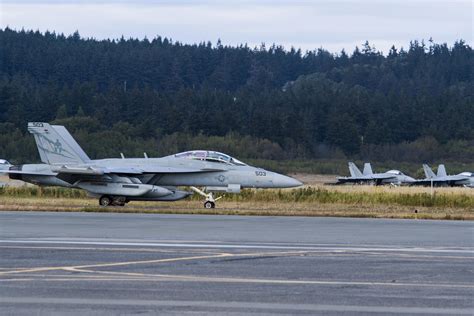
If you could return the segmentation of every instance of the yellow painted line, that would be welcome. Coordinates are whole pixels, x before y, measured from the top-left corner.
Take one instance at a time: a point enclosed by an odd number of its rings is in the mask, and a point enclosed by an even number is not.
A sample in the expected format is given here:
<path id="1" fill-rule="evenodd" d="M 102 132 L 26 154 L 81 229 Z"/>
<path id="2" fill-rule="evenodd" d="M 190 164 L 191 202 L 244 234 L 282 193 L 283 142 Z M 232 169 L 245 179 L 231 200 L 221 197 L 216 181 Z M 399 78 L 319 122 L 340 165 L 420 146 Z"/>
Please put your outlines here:
<path id="1" fill-rule="evenodd" d="M 210 259 L 214 258 L 242 256 L 271 256 L 280 255 L 278 256 L 287 255 L 308 253 L 310 251 L 289 251 L 287 252 L 275 252 L 253 253 L 240 254 L 222 253 L 210 255 L 198 256 L 171 258 L 151 260 L 122 262 L 106 263 L 95 264 L 89 265 L 67 266 L 45 267 L 28 268 L 24 268 L 6 271 L 0 271 L 0 276 L 4 275 L 37 272 L 42 272 L 60 270 L 66 270 L 88 268 L 108 267 L 119 266 L 133 265 L 140 264 L 147 264 L 182 261 L 189 260 Z"/>
<path id="2" fill-rule="evenodd" d="M 191 260 L 207 259 L 233 256 L 232 254 L 226 253 L 222 253 L 214 255 L 196 256 L 189 257 L 171 258 L 151 260 L 139 261 L 120 262 L 112 263 L 108 263 L 88 265 L 74 266 L 72 268 L 80 269 L 83 268 L 89 268 L 106 267 L 121 266 L 141 264 L 149 264 L 156 263 L 173 262 Z"/>
<path id="3" fill-rule="evenodd" d="M 236 254 L 226 253 L 222 253 L 214 255 L 199 256 L 176 258 L 172 258 L 152 260 L 140 261 L 119 262 L 115 263 L 109 263 L 86 265 L 78 266 L 64 267 L 63 270 L 68 269 L 80 270 L 82 269 L 104 267 L 122 266 L 138 264 L 147 264 L 168 262 L 172 262 L 188 260 L 208 259 L 212 258 L 235 257 L 243 257 L 247 256 L 252 257 L 278 256 L 289 256 L 297 254 L 297 255 L 306 254 L 312 251 L 289 251 L 287 252 L 274 252 L 252 253 Z"/>
<path id="4" fill-rule="evenodd" d="M 175 250 L 169 250 L 149 248 L 108 248 L 86 247 L 72 247 L 50 246 L 5 246 L 1 245 L 0 248 L 15 249 L 39 249 L 62 250 L 81 250 L 104 251 L 116 251 L 139 252 L 145 252 L 168 253 L 199 253 L 216 254 L 221 252 L 205 250 L 196 250 L 192 249 L 186 250 L 179 249 Z"/>
<path id="5" fill-rule="evenodd" d="M 214 255 L 196 256 L 187 257 L 171 258 L 153 260 L 137 261 L 122 262 L 108 263 L 95 264 L 91 265 L 69 266 L 45 267 L 41 267 L 24 269 L 5 271 L 0 271 L 0 275 L 5 275 L 22 273 L 37 272 L 41 272 L 59 270 L 65 270 L 73 268 L 92 268 L 103 267 L 120 266 L 142 264 L 160 263 L 169 262 L 173 262 L 189 260 L 209 259 L 214 258 L 225 257 L 232 256 L 232 254 L 224 253 Z"/>

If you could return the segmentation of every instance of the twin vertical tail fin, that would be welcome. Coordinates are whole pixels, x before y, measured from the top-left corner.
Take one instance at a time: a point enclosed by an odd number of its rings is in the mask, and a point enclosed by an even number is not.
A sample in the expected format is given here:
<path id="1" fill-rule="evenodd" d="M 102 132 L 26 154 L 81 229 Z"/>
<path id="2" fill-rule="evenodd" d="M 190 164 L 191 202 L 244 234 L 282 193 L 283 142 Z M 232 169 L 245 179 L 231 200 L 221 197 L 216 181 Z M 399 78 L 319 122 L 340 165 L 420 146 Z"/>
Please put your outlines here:
<path id="1" fill-rule="evenodd" d="M 352 162 L 349 162 L 348 165 L 349 165 L 349 169 L 351 177 L 362 177 L 363 175 L 356 165 Z"/>
<path id="2" fill-rule="evenodd" d="M 438 177 L 445 177 L 447 176 L 447 172 L 446 171 L 445 166 L 444 164 L 440 164 L 438 167 L 437 174 Z"/>
<path id="3" fill-rule="evenodd" d="M 42 162 L 49 164 L 78 164 L 90 162 L 90 158 L 87 155 L 73 138 L 64 126 L 55 125 L 51 126 L 49 123 L 35 122 L 30 122 L 28 125 L 28 131 L 34 135 L 36 143 Z"/>
<path id="4" fill-rule="evenodd" d="M 370 163 L 366 163 L 364 164 L 363 175 L 373 175 L 373 171 Z"/>
<path id="5" fill-rule="evenodd" d="M 426 178 L 429 179 L 435 178 L 436 176 L 432 170 L 427 164 L 423 164 L 423 168 Z"/>

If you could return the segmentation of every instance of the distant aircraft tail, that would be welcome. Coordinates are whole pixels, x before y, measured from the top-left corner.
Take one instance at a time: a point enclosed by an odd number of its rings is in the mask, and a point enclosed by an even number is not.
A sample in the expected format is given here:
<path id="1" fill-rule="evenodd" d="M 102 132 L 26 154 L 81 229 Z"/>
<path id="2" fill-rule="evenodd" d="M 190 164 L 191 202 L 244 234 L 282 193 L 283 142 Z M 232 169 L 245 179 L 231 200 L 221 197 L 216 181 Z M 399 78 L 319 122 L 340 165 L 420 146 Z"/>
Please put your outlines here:
<path id="1" fill-rule="evenodd" d="M 0 175 L 5 174 L 1 172 L 3 171 L 1 170 L 9 170 L 9 169 L 12 165 L 6 160 L 0 159 Z"/>
<path id="2" fill-rule="evenodd" d="M 73 138 L 64 126 L 55 125 L 53 126 L 47 123 L 37 122 L 28 122 L 28 131 L 34 135 L 36 143 L 42 162 L 50 164 L 68 164 L 66 163 L 76 164 L 85 163 L 91 160 L 87 155 Z"/>
<path id="3" fill-rule="evenodd" d="M 429 179 L 435 178 L 436 176 L 432 170 L 427 164 L 423 164 L 423 167 L 426 178 Z"/>
<path id="4" fill-rule="evenodd" d="M 370 163 L 366 163 L 364 164 L 363 175 L 372 175 L 373 173 L 373 171 Z"/>
<path id="5" fill-rule="evenodd" d="M 438 177 L 446 177 L 447 175 L 446 171 L 445 166 L 444 164 L 440 164 L 438 167 L 437 174 Z"/>
<path id="6" fill-rule="evenodd" d="M 352 178 L 353 177 L 362 177 L 363 175 L 356 165 L 352 162 L 349 162 L 348 164 L 349 166 L 349 170 Z"/>

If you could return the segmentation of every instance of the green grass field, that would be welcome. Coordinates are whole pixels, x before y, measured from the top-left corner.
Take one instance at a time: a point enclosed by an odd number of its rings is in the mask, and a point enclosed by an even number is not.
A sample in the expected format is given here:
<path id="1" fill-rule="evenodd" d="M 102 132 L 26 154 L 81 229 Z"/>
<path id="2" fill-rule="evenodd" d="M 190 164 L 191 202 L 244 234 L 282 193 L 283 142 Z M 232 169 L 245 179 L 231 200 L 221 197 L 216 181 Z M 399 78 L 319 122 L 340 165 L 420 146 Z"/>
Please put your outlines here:
<path id="1" fill-rule="evenodd" d="M 437 188 L 432 196 L 429 188 L 397 187 L 343 186 L 331 186 L 313 185 L 298 189 L 290 190 L 243 190 L 241 194 L 229 194 L 217 202 L 217 208 L 213 210 L 206 210 L 202 208 L 202 197 L 195 195 L 186 200 L 174 202 L 131 202 L 124 207 L 98 207 L 96 199 L 89 198 L 85 192 L 80 190 L 60 188 L 43 188 L 32 186 L 0 188 L 0 210 L 75 211 L 112 212 L 173 213 L 263 215 L 312 216 L 382 217 L 393 218 L 448 219 L 459 219 L 470 220 L 474 219 L 474 190 L 465 188 Z"/>

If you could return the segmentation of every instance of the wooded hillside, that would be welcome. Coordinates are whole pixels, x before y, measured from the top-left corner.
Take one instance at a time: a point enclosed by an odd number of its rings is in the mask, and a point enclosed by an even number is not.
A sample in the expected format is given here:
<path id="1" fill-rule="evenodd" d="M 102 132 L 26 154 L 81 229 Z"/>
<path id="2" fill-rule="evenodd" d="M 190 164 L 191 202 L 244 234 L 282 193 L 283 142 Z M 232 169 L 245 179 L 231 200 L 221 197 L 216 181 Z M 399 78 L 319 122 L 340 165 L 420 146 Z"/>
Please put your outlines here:
<path id="1" fill-rule="evenodd" d="M 202 148 L 222 150 L 241 158 L 282 159 L 360 159 L 386 161 L 428 162 L 443 159 L 471 162 L 474 155 L 474 114 L 473 49 L 461 40 L 449 45 L 414 41 L 405 49 L 393 47 L 385 56 L 366 43 L 352 52 L 329 53 L 323 49 L 307 52 L 275 46 L 252 48 L 245 45 L 231 47 L 208 43 L 189 45 L 158 37 L 151 40 L 126 39 L 101 41 L 81 38 L 78 32 L 68 37 L 61 34 L 6 29 L 0 30 L 0 157 L 19 162 L 30 162 L 38 159 L 32 137 L 26 131 L 27 121 L 42 121 L 64 123 L 92 157 L 118 156 L 119 151 L 134 156 L 146 150 L 150 155 L 161 155 L 183 150 Z"/>

